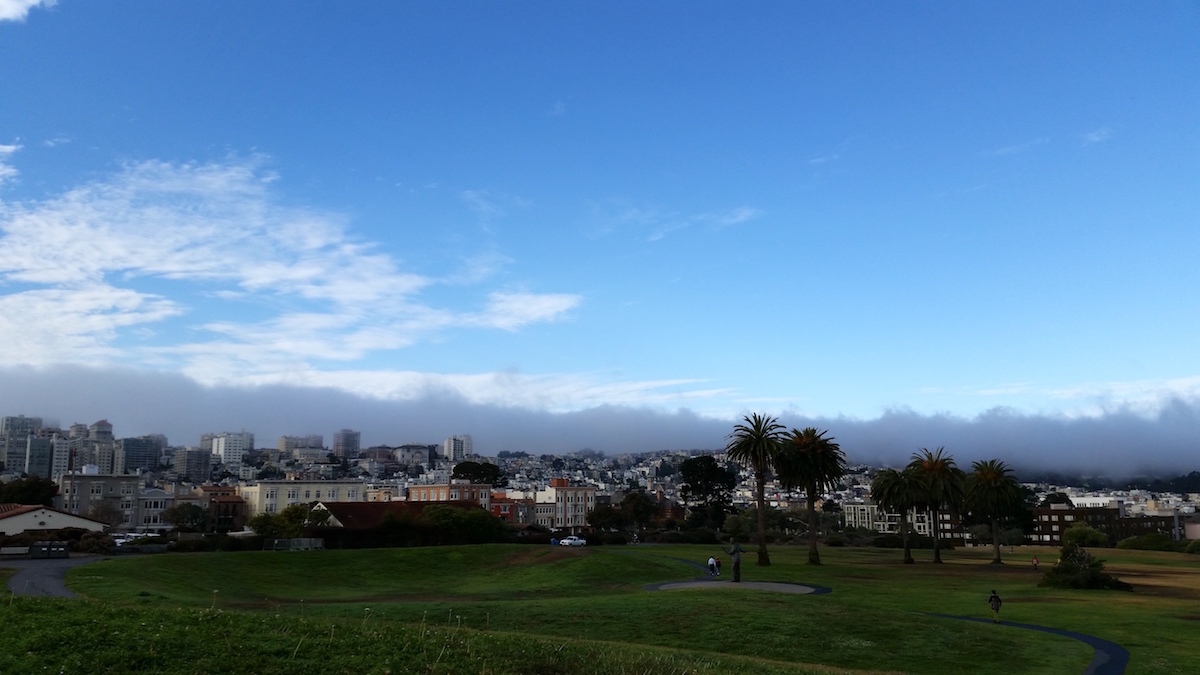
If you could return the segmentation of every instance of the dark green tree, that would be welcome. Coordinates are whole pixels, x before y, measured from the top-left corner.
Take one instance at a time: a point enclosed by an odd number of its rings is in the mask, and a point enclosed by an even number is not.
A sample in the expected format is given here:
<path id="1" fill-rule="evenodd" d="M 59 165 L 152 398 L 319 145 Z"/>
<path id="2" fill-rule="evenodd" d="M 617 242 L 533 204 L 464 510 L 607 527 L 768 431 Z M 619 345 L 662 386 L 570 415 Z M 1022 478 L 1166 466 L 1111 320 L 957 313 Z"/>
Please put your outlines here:
<path id="1" fill-rule="evenodd" d="M 993 548 L 993 557 L 992 564 L 1002 564 L 1000 542 L 1000 526 L 1003 519 L 1013 516 L 1022 505 L 1022 494 L 1016 480 L 1010 475 L 1010 471 L 1003 461 L 994 459 L 983 461 L 972 462 L 972 472 L 966 475 L 965 506 L 977 516 L 988 521 Z"/>
<path id="2" fill-rule="evenodd" d="M 177 529 L 190 532 L 202 532 L 207 530 L 209 518 L 208 512 L 198 504 L 190 503 L 179 503 L 163 511 L 162 516 L 163 520 L 172 525 Z"/>
<path id="3" fill-rule="evenodd" d="M 1109 538 L 1107 534 L 1095 529 L 1081 521 L 1077 521 L 1062 532 L 1062 541 L 1065 546 L 1069 544 L 1081 547 L 1103 547 L 1109 545 Z"/>
<path id="4" fill-rule="evenodd" d="M 909 470 L 899 471 L 892 469 L 886 469 L 875 476 L 872 482 L 871 495 L 880 508 L 886 511 L 898 513 L 900 518 L 899 527 L 903 545 L 903 564 L 914 564 L 910 545 L 908 515 L 910 510 L 920 504 L 922 489 L 921 478 L 914 472 Z"/>
<path id="5" fill-rule="evenodd" d="M 630 492 L 623 497 L 620 509 L 630 520 L 634 524 L 636 529 L 643 529 L 649 523 L 653 521 L 659 510 L 658 504 L 646 494 L 641 492 Z"/>
<path id="6" fill-rule="evenodd" d="M 827 432 L 811 427 L 802 430 L 792 429 L 789 435 L 782 441 L 781 449 L 776 458 L 776 472 L 782 486 L 786 489 L 804 488 L 806 494 L 809 534 L 809 564 L 821 565 L 817 543 L 819 523 L 816 512 L 816 501 L 819 495 L 845 475 L 847 467 L 844 453 L 832 437 L 826 437 Z"/>
<path id="7" fill-rule="evenodd" d="M 758 539 L 757 564 L 761 566 L 770 566 L 770 560 L 766 544 L 765 507 L 765 488 L 767 477 L 774 466 L 775 459 L 778 454 L 785 427 L 774 417 L 754 413 L 743 417 L 743 423 L 735 425 L 734 430 L 727 438 L 726 455 L 732 460 L 748 466 L 755 472 L 755 493 L 758 517 Z"/>
<path id="8" fill-rule="evenodd" d="M 935 451 L 922 448 L 914 454 L 908 468 L 920 477 L 922 489 L 922 501 L 932 511 L 933 520 L 931 528 L 934 541 L 934 563 L 941 564 L 940 529 L 940 516 L 943 510 L 958 511 L 963 503 L 964 487 L 963 472 L 957 467 L 953 458 L 940 447 Z"/>
<path id="9" fill-rule="evenodd" d="M 52 480 L 35 476 L 31 476 L 0 485 L 0 503 L 10 503 L 26 505 L 39 505 L 51 507 L 58 490 L 57 484 Z"/>
<path id="10" fill-rule="evenodd" d="M 451 479 L 465 479 L 477 484 L 486 484 L 495 487 L 502 487 L 507 484 L 507 478 L 496 464 L 464 461 L 455 465 L 452 471 Z"/>
<path id="11" fill-rule="evenodd" d="M 629 526 L 632 522 L 626 514 L 610 505 L 607 504 L 596 507 L 588 516 L 588 521 L 592 526 L 598 530 L 622 530 Z"/>
<path id="12" fill-rule="evenodd" d="M 732 507 L 732 498 L 738 477 L 719 464 L 713 456 L 700 456 L 685 460 L 680 466 L 679 473 L 682 480 L 681 495 L 687 505 L 700 516 L 695 521 L 697 526 L 718 529 L 722 526 L 726 515 Z"/>

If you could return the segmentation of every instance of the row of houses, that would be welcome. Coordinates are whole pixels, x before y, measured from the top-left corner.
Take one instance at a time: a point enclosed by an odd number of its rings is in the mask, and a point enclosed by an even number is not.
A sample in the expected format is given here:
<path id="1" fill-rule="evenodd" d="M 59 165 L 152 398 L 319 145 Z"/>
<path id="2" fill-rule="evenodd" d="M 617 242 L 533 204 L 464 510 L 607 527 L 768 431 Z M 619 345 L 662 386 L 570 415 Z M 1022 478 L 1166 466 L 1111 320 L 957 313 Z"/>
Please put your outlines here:
<path id="1" fill-rule="evenodd" d="M 256 515 L 277 513 L 295 504 L 327 503 L 416 502 L 465 502 L 476 504 L 501 519 L 519 525 L 538 525 L 554 532 L 579 534 L 588 527 L 588 514 L 597 506 L 596 486 L 570 485 L 568 479 L 556 478 L 543 488 L 523 490 L 494 490 L 491 485 L 452 480 L 441 484 L 409 486 L 386 485 L 374 486 L 359 479 L 325 480 L 264 480 L 238 485 L 192 485 L 183 483 L 144 487 L 141 476 L 71 472 L 60 477 L 56 507 L 67 513 L 81 515 L 105 522 L 119 530 L 152 532 L 171 529 L 163 513 L 179 504 L 195 504 L 207 511 L 210 530 L 239 531 Z"/>

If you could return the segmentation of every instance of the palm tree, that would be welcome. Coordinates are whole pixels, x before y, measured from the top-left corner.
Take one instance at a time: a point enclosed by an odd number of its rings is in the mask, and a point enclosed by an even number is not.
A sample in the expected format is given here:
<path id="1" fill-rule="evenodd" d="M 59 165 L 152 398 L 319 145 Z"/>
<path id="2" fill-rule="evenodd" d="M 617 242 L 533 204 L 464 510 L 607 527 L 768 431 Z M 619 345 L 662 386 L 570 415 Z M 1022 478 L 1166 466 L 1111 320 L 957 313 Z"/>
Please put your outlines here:
<path id="1" fill-rule="evenodd" d="M 726 454 L 730 459 L 749 466 L 754 471 L 756 478 L 757 520 L 758 530 L 758 566 L 770 566 L 770 561 L 766 546 L 765 509 L 765 485 L 767 475 L 772 468 L 780 446 L 780 442 L 785 426 L 778 424 L 777 418 L 755 413 L 743 417 L 744 424 L 735 425 L 734 430 L 727 438 Z"/>
<path id="2" fill-rule="evenodd" d="M 917 474 L 921 478 L 923 502 L 932 510 L 933 521 L 932 526 L 934 542 L 934 563 L 942 563 L 940 552 L 940 516 L 943 506 L 955 511 L 962 502 L 963 492 L 963 473 L 957 467 L 952 457 L 944 452 L 944 448 L 940 447 L 935 451 L 922 448 L 912 455 L 912 459 L 907 468 Z"/>
<path id="3" fill-rule="evenodd" d="M 984 461 L 976 461 L 972 463 L 972 473 L 968 474 L 966 484 L 966 503 L 972 512 L 990 521 L 993 549 L 994 553 L 992 564 L 1002 564 L 999 536 L 999 520 L 1010 514 L 1021 501 L 1020 488 L 1003 461 L 993 459 Z"/>
<path id="4" fill-rule="evenodd" d="M 806 493 L 809 530 L 809 564 L 821 565 L 817 544 L 817 522 L 815 506 L 817 495 L 846 474 L 847 467 L 844 453 L 832 437 L 825 438 L 826 431 L 819 431 L 811 426 L 801 431 L 792 428 L 790 435 L 783 440 L 782 447 L 776 462 L 776 471 L 782 486 L 786 489 L 804 488 Z"/>
<path id="5" fill-rule="evenodd" d="M 910 546 L 908 516 L 909 510 L 920 504 L 922 487 L 920 476 L 909 470 L 899 471 L 889 468 L 876 475 L 871 484 L 871 495 L 878 505 L 885 510 L 898 512 L 900 516 L 900 529 L 904 552 L 903 564 L 914 564 Z"/>

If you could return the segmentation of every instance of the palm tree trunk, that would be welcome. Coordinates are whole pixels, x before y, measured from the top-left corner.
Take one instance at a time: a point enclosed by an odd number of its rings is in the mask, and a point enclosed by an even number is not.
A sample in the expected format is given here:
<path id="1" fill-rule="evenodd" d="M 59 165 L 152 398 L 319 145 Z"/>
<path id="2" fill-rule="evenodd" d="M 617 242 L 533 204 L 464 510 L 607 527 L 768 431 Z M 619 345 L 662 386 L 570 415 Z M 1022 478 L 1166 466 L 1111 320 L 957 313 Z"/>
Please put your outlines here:
<path id="1" fill-rule="evenodd" d="M 901 511 L 901 519 L 900 524 L 904 555 L 903 564 L 916 564 L 911 554 L 909 534 L 909 529 L 907 519 L 907 509 Z"/>
<path id="2" fill-rule="evenodd" d="M 932 529 L 934 542 L 934 564 L 940 564 L 943 562 L 941 558 L 940 549 L 940 509 L 935 506 L 932 511 L 933 517 Z"/>
<path id="3" fill-rule="evenodd" d="M 1002 564 L 1001 555 L 1001 550 L 999 538 L 999 526 L 998 519 L 994 518 L 991 520 L 992 540 L 994 555 L 993 559 L 990 563 L 994 564 Z"/>
<path id="4" fill-rule="evenodd" d="M 816 565 L 821 565 L 817 544 L 817 521 L 815 507 L 815 486 L 809 484 L 807 491 L 807 501 L 809 525 L 809 564 Z"/>
<path id="5" fill-rule="evenodd" d="M 760 566 L 770 566 L 770 560 L 766 545 L 765 524 L 765 471 L 756 471 L 757 475 L 757 509 L 758 541 L 757 564 Z"/>

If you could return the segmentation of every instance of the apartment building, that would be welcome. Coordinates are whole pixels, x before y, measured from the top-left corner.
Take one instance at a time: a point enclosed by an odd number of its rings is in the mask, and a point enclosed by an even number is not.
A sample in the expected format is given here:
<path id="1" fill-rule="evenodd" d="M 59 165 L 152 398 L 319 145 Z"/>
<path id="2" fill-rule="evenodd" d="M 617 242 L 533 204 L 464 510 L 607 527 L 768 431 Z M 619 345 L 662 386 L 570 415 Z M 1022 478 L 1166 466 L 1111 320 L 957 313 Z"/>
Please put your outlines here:
<path id="1" fill-rule="evenodd" d="M 238 494 L 245 503 L 245 517 L 247 521 L 260 513 L 275 513 L 291 505 L 318 501 L 329 502 L 365 502 L 367 486 L 361 479 L 343 479 L 341 480 L 262 480 L 255 483 L 238 487 Z"/>

